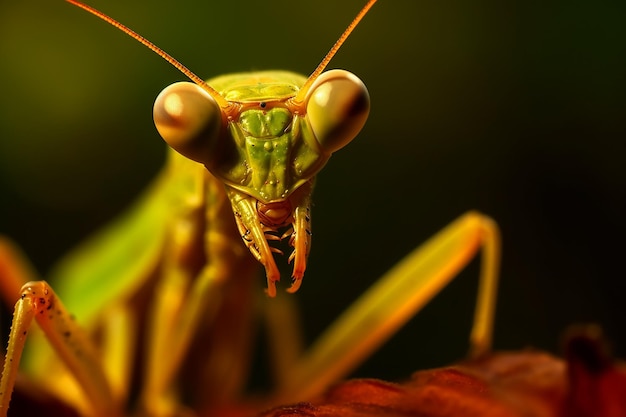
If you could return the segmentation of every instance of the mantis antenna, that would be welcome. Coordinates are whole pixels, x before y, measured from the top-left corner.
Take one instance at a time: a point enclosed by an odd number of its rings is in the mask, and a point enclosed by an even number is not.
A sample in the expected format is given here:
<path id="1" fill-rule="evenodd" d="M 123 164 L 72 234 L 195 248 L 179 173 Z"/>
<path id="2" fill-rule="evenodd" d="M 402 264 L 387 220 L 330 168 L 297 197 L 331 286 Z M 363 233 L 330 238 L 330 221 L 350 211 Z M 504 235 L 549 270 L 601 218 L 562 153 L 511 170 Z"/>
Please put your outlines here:
<path id="1" fill-rule="evenodd" d="M 317 67 L 305 82 L 293 100 L 293 102 L 297 105 L 303 102 L 305 97 L 314 81 L 319 77 L 334 56 L 362 19 L 376 2 L 378 0 L 369 0 L 345 30 L 329 51 L 325 56 Z"/>
<path id="2" fill-rule="evenodd" d="M 65 0 L 68 2 L 80 8 L 101 19 L 120 30 L 150 49 L 177 69 L 191 80 L 202 88 L 214 98 L 220 107 L 226 111 L 233 106 L 226 100 L 213 88 L 202 79 L 173 57 L 153 43 L 126 26 L 116 20 L 94 8 L 76 0 Z"/>
<path id="3" fill-rule="evenodd" d="M 233 106 L 225 99 L 212 87 L 176 59 L 153 43 L 121 23 L 96 9 L 77 0 L 65 0 L 68 2 L 84 10 L 101 19 L 120 30 L 150 49 L 164 59 L 212 96 L 223 110 L 227 113 Z M 349 25 L 322 60 L 317 67 L 305 82 L 293 100 L 296 107 L 300 107 L 313 83 L 321 74 L 343 44 L 377 0 L 369 0 Z"/>

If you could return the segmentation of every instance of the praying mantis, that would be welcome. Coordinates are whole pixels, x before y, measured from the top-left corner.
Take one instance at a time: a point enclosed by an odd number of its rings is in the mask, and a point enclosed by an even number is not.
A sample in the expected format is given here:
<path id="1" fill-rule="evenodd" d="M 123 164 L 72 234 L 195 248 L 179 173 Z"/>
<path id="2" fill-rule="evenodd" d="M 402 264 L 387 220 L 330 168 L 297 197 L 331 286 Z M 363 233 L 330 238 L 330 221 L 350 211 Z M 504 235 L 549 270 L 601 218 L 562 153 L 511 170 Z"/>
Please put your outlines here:
<path id="1" fill-rule="evenodd" d="M 237 398 L 247 366 L 243 357 L 249 355 L 251 316 L 255 311 L 254 290 L 256 260 L 264 266 L 269 297 L 274 298 L 280 273 L 273 256 L 274 241 L 286 239 L 295 252 L 285 257 L 294 264 L 290 292 L 295 292 L 302 284 L 311 242 L 310 209 L 314 177 L 331 156 L 356 136 L 369 112 L 369 96 L 362 82 L 349 72 L 324 70 L 334 50 L 309 78 L 287 72 L 256 72 L 212 78 L 207 84 L 183 69 L 195 83 L 177 84 L 164 90 L 154 106 L 157 129 L 172 148 L 166 167 L 138 205 L 91 243 L 82 247 L 60 267 L 59 280 L 51 286 L 42 281 L 20 285 L 34 277 L 10 242 L 2 244 L 3 298 L 18 300 L 0 393 L 2 412 L 6 414 L 26 334 L 34 330 L 33 319 L 42 327 L 54 349 L 35 335 L 29 337 L 29 377 L 88 416 L 126 414 L 130 396 L 141 414 L 160 416 L 181 414 L 184 407 L 211 407 L 200 392 L 190 394 L 174 382 L 199 344 L 208 365 L 197 375 L 200 385 L 218 404 Z M 470 260 L 483 248 L 482 270 L 471 344 L 473 355 L 485 354 L 491 345 L 499 253 L 498 231 L 493 221 L 477 212 L 467 213 L 403 261 L 357 301 L 305 354 L 299 351 L 292 308 L 285 297 L 263 301 L 275 361 L 277 387 L 271 401 L 298 401 L 313 397 L 348 372 L 436 294 Z M 130 389 L 135 349 L 141 349 L 143 385 L 135 395 Z M 370 1 L 345 33 L 342 41 L 375 2 Z M 192 135 L 180 127 L 191 119 Z M 82 3 L 69 2 L 97 13 Z M 186 99 L 196 103 L 189 108 Z"/>

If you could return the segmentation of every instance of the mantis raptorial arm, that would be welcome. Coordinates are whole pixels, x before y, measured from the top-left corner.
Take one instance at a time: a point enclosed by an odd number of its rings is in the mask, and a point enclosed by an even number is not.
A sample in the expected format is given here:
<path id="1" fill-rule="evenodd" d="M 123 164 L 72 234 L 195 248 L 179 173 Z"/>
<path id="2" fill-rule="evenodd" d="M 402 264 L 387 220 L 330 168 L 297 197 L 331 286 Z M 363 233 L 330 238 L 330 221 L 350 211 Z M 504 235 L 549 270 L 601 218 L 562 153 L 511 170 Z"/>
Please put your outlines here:
<path id="1" fill-rule="evenodd" d="M 481 355 L 490 350 L 495 309 L 500 252 L 500 238 L 497 226 L 490 218 L 475 212 L 468 212 L 407 256 L 386 274 L 343 313 L 294 366 L 287 380 L 279 391 L 279 397 L 294 401 L 314 397 L 333 382 L 343 377 L 386 340 L 401 326 L 413 316 L 456 276 L 461 269 L 473 258 L 478 250 L 482 249 L 482 265 L 474 323 L 470 337 L 470 351 L 472 355 Z"/>

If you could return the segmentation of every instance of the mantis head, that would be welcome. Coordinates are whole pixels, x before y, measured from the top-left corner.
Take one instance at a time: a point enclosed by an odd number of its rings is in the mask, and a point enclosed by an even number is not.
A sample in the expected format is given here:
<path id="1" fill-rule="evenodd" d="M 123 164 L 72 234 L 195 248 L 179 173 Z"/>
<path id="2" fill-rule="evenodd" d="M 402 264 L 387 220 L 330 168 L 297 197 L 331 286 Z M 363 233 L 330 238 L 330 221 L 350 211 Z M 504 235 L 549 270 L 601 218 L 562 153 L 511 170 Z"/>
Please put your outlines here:
<path id="1" fill-rule="evenodd" d="M 268 295 L 275 296 L 275 283 L 281 276 L 271 253 L 281 251 L 270 246 L 269 241 L 287 238 L 294 249 L 288 260 L 294 262 L 290 292 L 295 292 L 301 285 L 311 244 L 310 209 L 314 177 L 325 164 L 332 153 L 347 145 L 363 127 L 369 113 L 369 94 L 363 82 L 350 72 L 343 70 L 324 71 L 329 62 L 356 26 L 377 0 L 370 0 L 351 23 L 312 74 L 307 78 L 285 71 L 271 71 L 225 75 L 205 82 L 163 50 L 120 23 L 98 11 L 76 0 L 67 0 L 113 25 L 157 53 L 193 81 L 176 83 L 164 89 L 157 98 L 154 107 L 154 118 L 157 129 L 169 146 L 182 155 L 203 165 L 225 185 L 241 236 L 254 257 L 264 265 L 268 281 Z M 282 235 L 278 234 L 283 227 L 287 229 Z"/>
<path id="2" fill-rule="evenodd" d="M 176 83 L 166 88 L 158 97 L 154 106 L 154 120 L 160 134 L 173 149 L 186 157 L 202 164 L 225 185 L 242 238 L 252 253 L 265 267 L 268 280 L 268 293 L 273 296 L 279 273 L 271 253 L 281 251 L 270 246 L 268 241 L 287 238 L 294 249 L 289 259 L 294 261 L 292 293 L 300 286 L 311 244 L 310 204 L 314 178 L 333 153 L 349 143 L 363 127 L 369 111 L 369 96 L 366 88 L 359 78 L 344 70 L 333 70 L 322 73 L 311 85 L 300 104 L 295 100 L 303 82 L 297 74 L 281 71 L 227 75 L 210 81 L 228 102 L 228 108 L 220 107 L 217 101 L 200 86 L 188 82 Z M 288 228 L 283 234 L 281 228 Z"/>

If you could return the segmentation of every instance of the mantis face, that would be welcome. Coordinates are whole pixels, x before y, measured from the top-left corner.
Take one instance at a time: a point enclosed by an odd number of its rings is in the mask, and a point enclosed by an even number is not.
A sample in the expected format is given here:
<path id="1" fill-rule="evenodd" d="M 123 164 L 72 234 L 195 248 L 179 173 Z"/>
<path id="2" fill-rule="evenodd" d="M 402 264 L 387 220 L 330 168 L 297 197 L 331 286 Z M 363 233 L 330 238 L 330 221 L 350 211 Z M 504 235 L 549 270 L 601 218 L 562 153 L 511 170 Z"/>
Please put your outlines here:
<path id="1" fill-rule="evenodd" d="M 210 173 L 224 183 L 242 239 L 255 258 L 264 265 L 268 279 L 268 294 L 275 295 L 274 283 L 281 277 L 271 254 L 280 250 L 270 246 L 269 242 L 287 238 L 294 249 L 288 260 L 294 261 L 292 293 L 300 287 L 311 243 L 310 208 L 314 178 L 332 154 L 350 142 L 363 127 L 369 112 L 369 96 L 363 81 L 345 70 L 332 70 L 319 75 L 304 93 L 302 102 L 296 98 L 307 78 L 287 71 L 268 71 L 249 74 L 241 73 L 218 77 L 207 82 L 220 94 L 220 100 L 199 85 L 187 82 L 176 83 L 166 88 L 158 97 L 154 106 L 154 119 L 159 133 L 173 149 L 188 158 L 204 165 Z M 281 228 L 288 229 L 280 235 Z"/>

